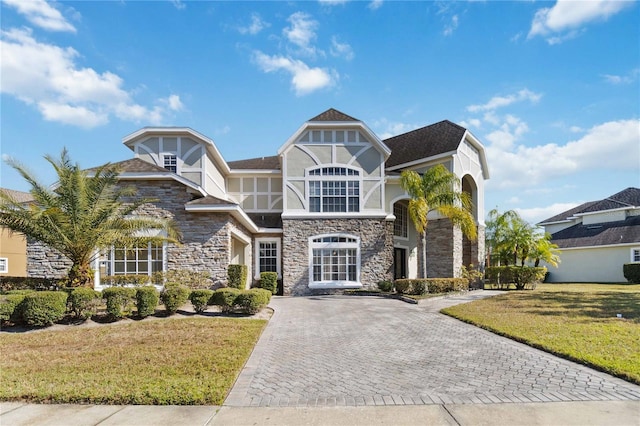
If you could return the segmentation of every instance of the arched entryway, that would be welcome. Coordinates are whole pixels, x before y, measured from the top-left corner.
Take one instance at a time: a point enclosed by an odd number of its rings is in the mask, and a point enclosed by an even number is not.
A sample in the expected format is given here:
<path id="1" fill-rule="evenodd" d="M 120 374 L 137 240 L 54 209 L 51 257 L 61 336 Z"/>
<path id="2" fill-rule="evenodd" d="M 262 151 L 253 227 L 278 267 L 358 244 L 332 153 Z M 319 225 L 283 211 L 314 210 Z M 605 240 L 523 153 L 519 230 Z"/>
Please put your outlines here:
<path id="1" fill-rule="evenodd" d="M 469 174 L 462 177 L 462 191 L 470 195 L 472 203 L 472 214 L 477 225 L 478 221 L 479 222 L 477 205 L 478 199 L 478 189 L 475 181 Z M 475 242 L 470 240 L 465 236 L 463 236 L 463 251 L 462 262 L 463 266 L 468 267 L 473 264 L 476 268 L 478 261 L 478 248 L 477 241 Z"/>

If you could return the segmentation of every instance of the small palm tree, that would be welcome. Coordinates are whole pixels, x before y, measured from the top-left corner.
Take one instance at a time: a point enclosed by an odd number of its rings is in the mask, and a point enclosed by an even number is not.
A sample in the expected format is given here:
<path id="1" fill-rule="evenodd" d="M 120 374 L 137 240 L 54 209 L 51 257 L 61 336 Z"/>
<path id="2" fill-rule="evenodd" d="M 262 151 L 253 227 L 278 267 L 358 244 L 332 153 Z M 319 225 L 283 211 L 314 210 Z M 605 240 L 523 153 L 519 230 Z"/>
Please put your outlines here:
<path id="1" fill-rule="evenodd" d="M 459 226 L 466 237 L 473 241 L 477 236 L 476 224 L 472 212 L 472 203 L 469 194 L 459 190 L 460 182 L 456 175 L 446 169 L 443 165 L 439 164 L 427 170 L 421 175 L 414 171 L 402 171 L 400 183 L 402 188 L 408 193 L 411 198 L 408 205 L 408 212 L 418 234 L 419 254 L 418 276 L 425 279 L 427 274 L 426 261 L 426 233 L 429 213 L 436 212 L 451 220 L 455 226 Z"/>
<path id="2" fill-rule="evenodd" d="M 551 235 L 548 233 L 543 233 L 536 236 L 533 246 L 528 255 L 529 259 L 534 261 L 534 267 L 538 267 L 541 260 L 552 266 L 557 267 L 560 262 L 560 256 L 561 252 L 558 247 L 558 245 L 551 242 Z"/>
<path id="3" fill-rule="evenodd" d="M 66 256 L 73 263 L 67 277 L 70 286 L 91 286 L 93 282 L 91 263 L 98 254 L 99 250 L 113 245 L 133 247 L 150 242 L 177 241 L 179 232 L 172 221 L 132 215 L 137 208 L 152 200 L 140 199 L 124 203 L 123 198 L 135 196 L 135 188 L 118 186 L 119 171 L 115 166 L 108 164 L 94 169 L 91 176 L 77 164 L 73 164 L 65 148 L 57 160 L 48 155 L 44 157 L 54 168 L 59 180 L 52 189 L 39 183 L 22 165 L 12 159 L 7 162 L 31 185 L 30 193 L 35 201 L 26 205 L 20 203 L 8 195 L 0 192 L 0 225 L 42 242 Z M 151 236 L 152 230 L 160 231 L 166 236 Z"/>

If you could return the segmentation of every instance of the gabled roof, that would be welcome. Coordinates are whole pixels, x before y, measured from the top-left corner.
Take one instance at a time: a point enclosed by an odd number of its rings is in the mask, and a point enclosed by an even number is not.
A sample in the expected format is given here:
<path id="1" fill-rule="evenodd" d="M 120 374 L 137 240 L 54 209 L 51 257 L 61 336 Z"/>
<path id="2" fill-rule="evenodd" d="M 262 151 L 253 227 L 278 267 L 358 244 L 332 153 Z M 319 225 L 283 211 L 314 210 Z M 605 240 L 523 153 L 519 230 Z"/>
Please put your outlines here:
<path id="1" fill-rule="evenodd" d="M 19 203 L 28 203 L 34 201 L 33 197 L 30 193 L 26 192 L 9 189 L 4 188 L 0 188 L 0 191 L 15 201 Z"/>
<path id="2" fill-rule="evenodd" d="M 629 187 L 613 195 L 602 200 L 587 202 L 540 222 L 539 224 L 546 224 L 565 221 L 577 215 L 617 209 L 628 207 L 640 207 L 640 188 Z"/>
<path id="3" fill-rule="evenodd" d="M 623 221 L 610 222 L 599 224 L 592 224 L 588 225 L 578 224 L 559 231 L 552 235 L 552 242 L 556 244 L 561 248 L 585 247 L 611 245 L 635 243 L 640 242 L 640 216 L 632 216 Z"/>
<path id="4" fill-rule="evenodd" d="M 466 129 L 458 125 L 447 120 L 440 122 L 393 137 L 383 141 L 391 150 L 391 154 L 385 163 L 387 168 L 396 166 L 417 160 L 435 156 L 449 152 L 455 151 L 461 143 L 466 132 Z"/>
<path id="5" fill-rule="evenodd" d="M 240 160 L 228 162 L 230 169 L 255 170 L 281 170 L 280 160 L 280 156 L 269 156 L 267 157 L 261 157 L 243 160 Z"/>
<path id="6" fill-rule="evenodd" d="M 135 158 L 131 159 L 113 163 L 110 165 L 116 166 L 120 169 L 122 173 L 166 173 L 168 174 L 173 173 L 164 168 L 150 163 L 139 158 Z M 98 168 L 91 168 L 92 171 Z"/>
<path id="7" fill-rule="evenodd" d="M 333 108 L 331 108 L 309 120 L 309 122 L 319 122 L 317 121 L 325 122 L 329 121 L 330 122 L 334 122 L 351 121 L 356 122 L 361 121 L 341 112 Z"/>

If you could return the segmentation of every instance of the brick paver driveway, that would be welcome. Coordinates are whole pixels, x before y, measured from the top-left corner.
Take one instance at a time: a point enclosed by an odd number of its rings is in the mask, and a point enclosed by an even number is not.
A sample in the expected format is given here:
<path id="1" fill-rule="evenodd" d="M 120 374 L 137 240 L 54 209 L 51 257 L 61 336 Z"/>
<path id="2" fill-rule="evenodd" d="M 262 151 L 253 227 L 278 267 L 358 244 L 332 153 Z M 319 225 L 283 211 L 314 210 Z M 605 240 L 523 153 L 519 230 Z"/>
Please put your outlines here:
<path id="1" fill-rule="evenodd" d="M 413 305 L 396 300 L 371 297 L 333 296 L 274 298 L 271 304 L 275 313 L 225 404 L 233 406 L 306 406 L 526 402 L 609 400 L 640 400 L 640 387 L 608 375 L 556 357 L 437 313 L 442 307 L 461 302 L 450 299 Z M 463 297 L 464 301 L 488 295 L 488 292 L 475 292 Z"/>

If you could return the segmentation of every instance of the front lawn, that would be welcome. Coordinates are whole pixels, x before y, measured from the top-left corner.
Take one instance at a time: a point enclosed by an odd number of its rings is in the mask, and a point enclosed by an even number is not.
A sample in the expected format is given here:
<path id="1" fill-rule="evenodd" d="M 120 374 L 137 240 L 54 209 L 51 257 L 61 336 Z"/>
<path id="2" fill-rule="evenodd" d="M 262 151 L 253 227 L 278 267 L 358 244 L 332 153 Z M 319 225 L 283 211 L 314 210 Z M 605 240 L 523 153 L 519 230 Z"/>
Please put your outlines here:
<path id="1" fill-rule="evenodd" d="M 443 313 L 541 349 L 593 367 L 633 382 L 640 384 L 640 285 L 570 284 L 543 284 L 533 291 L 506 292 L 502 295 L 444 309 Z"/>
<path id="2" fill-rule="evenodd" d="M 0 359 L 0 400 L 20 400 L 36 402 L 59 403 L 221 405 L 246 361 L 266 324 L 264 320 L 216 318 L 169 319 L 147 320 L 122 324 L 20 333 L 0 333 L 0 345 L 2 352 Z"/>

